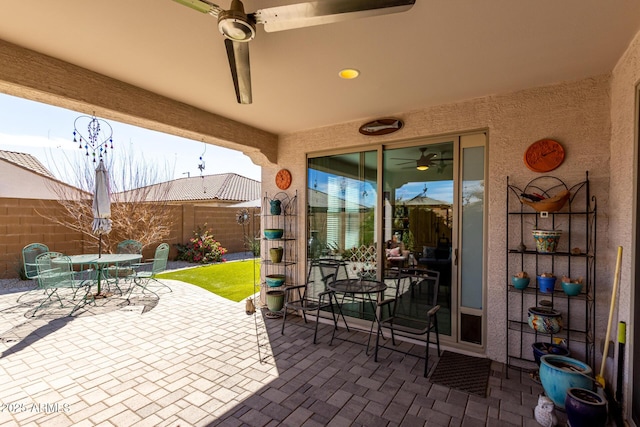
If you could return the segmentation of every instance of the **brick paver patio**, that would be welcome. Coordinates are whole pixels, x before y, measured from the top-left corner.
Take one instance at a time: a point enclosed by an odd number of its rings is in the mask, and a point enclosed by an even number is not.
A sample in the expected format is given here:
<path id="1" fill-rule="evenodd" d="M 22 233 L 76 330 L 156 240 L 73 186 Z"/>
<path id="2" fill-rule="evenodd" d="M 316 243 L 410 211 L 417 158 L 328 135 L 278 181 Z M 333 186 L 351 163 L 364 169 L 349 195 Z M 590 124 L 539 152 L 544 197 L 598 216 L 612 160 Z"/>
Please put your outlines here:
<path id="1" fill-rule="evenodd" d="M 502 364 L 493 362 L 488 397 L 482 398 L 434 384 L 422 377 L 422 360 L 383 350 L 378 363 L 365 354 L 365 346 L 338 339 L 329 347 L 330 325 L 320 325 L 319 345 L 312 345 L 312 331 L 305 328 L 300 318 L 293 316 L 283 337 L 280 333 L 281 319 L 264 319 L 246 315 L 244 303 L 234 303 L 191 285 L 180 282 L 166 281 L 174 291 L 170 294 L 158 287 L 159 301 L 132 300 L 134 305 L 96 307 L 88 306 L 72 318 L 46 315 L 33 319 L 25 316 L 30 306 L 15 303 L 19 293 L 0 294 L 0 426 L 276 426 L 398 426 L 537 426 L 532 413 L 542 388 L 530 380 L 526 374 L 513 373 L 506 380 Z M 366 343 L 365 333 L 355 331 L 349 338 Z M 40 297 L 36 292 L 22 300 Z"/>

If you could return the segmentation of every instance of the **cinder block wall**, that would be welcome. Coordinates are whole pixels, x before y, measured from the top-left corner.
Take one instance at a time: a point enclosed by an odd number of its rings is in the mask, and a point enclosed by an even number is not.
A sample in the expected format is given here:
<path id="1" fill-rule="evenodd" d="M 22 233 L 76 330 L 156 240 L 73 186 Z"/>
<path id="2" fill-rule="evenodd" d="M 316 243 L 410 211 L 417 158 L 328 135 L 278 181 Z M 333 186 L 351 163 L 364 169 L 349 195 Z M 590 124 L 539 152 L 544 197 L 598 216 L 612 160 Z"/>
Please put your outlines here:
<path id="1" fill-rule="evenodd" d="M 39 215 L 38 212 L 61 210 L 58 202 L 45 200 L 4 198 L 0 202 L 0 278 L 9 278 L 18 277 L 21 264 L 21 251 L 24 246 L 30 243 L 37 242 L 46 244 L 50 250 L 73 254 L 82 253 L 84 248 L 84 243 L 81 233 L 75 232 L 63 226 L 51 222 Z"/>
<path id="2" fill-rule="evenodd" d="M 85 240 L 81 234 L 43 218 L 38 212 L 57 210 L 63 213 L 58 203 L 51 200 L 0 198 L 0 278 L 18 278 L 22 261 L 21 256 L 21 249 L 29 243 L 37 242 L 46 244 L 51 250 L 73 255 L 95 250 L 93 244 Z M 174 207 L 174 220 L 170 234 L 166 241 L 171 245 L 170 260 L 176 256 L 175 243 L 185 243 L 192 237 L 196 227 L 206 225 L 212 231 L 214 236 L 229 253 L 245 251 L 243 229 L 236 221 L 237 208 L 184 205 Z M 259 217 L 245 227 L 245 232 L 251 235 L 254 231 L 253 227 L 259 227 Z M 145 249 L 144 257 L 152 257 L 155 248 Z M 259 214 L 259 209 L 249 209 L 252 220 L 255 214 Z M 259 234 L 259 228 L 255 232 Z"/>

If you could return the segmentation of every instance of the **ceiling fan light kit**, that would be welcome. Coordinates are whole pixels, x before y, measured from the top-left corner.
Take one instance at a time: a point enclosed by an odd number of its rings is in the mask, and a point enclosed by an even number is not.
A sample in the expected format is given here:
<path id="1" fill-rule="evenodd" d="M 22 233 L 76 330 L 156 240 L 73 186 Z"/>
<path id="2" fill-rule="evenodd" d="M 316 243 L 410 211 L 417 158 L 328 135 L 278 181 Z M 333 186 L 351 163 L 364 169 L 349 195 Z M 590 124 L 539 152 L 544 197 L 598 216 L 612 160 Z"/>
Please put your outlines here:
<path id="1" fill-rule="evenodd" d="M 218 13 L 218 28 L 221 33 L 230 40 L 242 42 L 247 42 L 251 40 L 255 37 L 255 23 L 245 14 L 243 4 L 238 0 L 233 0 L 231 4 L 230 10 L 223 10 Z"/>
<path id="2" fill-rule="evenodd" d="M 207 0 L 173 0 L 181 4 L 203 13 L 216 17 L 218 21 L 218 28 L 225 38 L 225 44 L 238 103 L 249 105 L 252 101 L 248 42 L 256 36 L 256 24 L 262 24 L 266 32 L 272 32 L 332 23 L 373 16 L 408 11 L 416 0 L 328 0 L 308 2 L 275 7 L 258 10 L 254 13 L 246 14 L 241 0 L 233 0 L 228 11 Z"/>

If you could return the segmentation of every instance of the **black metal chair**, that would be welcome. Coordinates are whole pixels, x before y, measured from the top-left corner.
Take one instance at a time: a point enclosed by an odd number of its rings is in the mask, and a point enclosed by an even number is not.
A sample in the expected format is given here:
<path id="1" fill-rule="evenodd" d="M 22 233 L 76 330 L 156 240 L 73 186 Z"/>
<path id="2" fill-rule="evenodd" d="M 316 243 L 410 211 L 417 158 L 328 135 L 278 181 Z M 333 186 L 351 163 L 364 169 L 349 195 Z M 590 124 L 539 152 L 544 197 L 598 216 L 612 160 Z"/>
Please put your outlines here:
<path id="1" fill-rule="evenodd" d="M 314 330 L 313 344 L 317 342 L 317 334 L 320 315 L 320 311 L 324 309 L 330 309 L 332 316 L 334 325 L 337 325 L 335 314 L 332 301 L 335 296 L 332 291 L 327 288 L 328 284 L 335 280 L 341 263 L 337 260 L 327 259 L 323 260 L 314 260 L 313 267 L 319 267 L 323 290 L 315 295 L 312 288 L 315 281 L 310 280 L 310 275 L 308 275 L 307 283 L 300 285 L 286 286 L 285 290 L 284 313 L 281 334 L 284 335 L 285 326 L 288 310 L 294 310 L 301 313 L 306 324 L 307 322 L 306 312 L 315 312 L 316 320 Z"/>
<path id="2" fill-rule="evenodd" d="M 424 376 L 427 377 L 428 369 L 429 349 L 431 342 L 431 331 L 435 332 L 438 356 L 440 352 L 437 312 L 441 308 L 438 304 L 438 293 L 440 273 L 436 271 L 426 270 L 413 270 L 410 274 L 398 274 L 396 294 L 395 298 L 384 300 L 379 304 L 380 312 L 380 321 L 377 328 L 375 355 L 374 360 L 378 362 L 378 351 L 380 347 L 410 355 L 420 357 L 416 354 L 404 351 L 396 347 L 396 336 L 411 338 L 418 338 L 423 335 L 425 336 L 425 355 Z M 382 328 L 386 328 L 390 331 L 393 348 L 381 344 Z M 423 292 L 425 286 L 427 292 Z"/>

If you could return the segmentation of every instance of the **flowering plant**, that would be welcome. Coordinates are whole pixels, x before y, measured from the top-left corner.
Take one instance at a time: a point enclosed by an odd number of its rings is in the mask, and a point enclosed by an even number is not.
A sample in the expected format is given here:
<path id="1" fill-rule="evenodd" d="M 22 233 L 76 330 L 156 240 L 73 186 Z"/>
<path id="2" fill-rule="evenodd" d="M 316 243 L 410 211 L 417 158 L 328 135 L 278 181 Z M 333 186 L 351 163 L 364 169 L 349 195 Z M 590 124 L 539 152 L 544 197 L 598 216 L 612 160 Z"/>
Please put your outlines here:
<path id="1" fill-rule="evenodd" d="M 206 224 L 202 227 L 198 227 L 193 236 L 186 244 L 177 246 L 178 252 L 177 259 L 195 263 L 199 263 L 203 264 L 224 261 L 226 261 L 221 257 L 228 252 L 213 236 L 206 228 Z"/>

